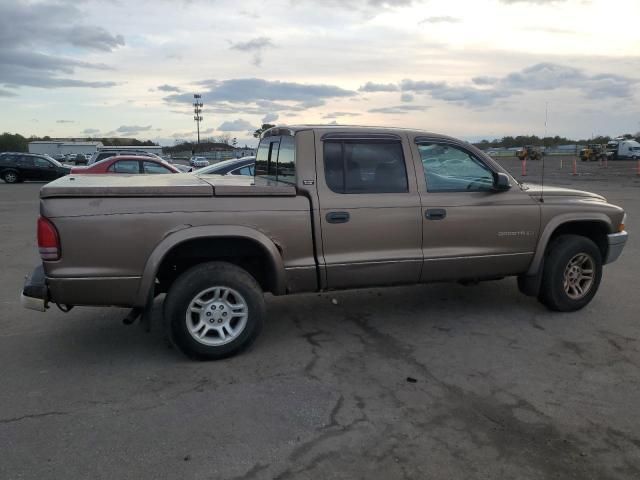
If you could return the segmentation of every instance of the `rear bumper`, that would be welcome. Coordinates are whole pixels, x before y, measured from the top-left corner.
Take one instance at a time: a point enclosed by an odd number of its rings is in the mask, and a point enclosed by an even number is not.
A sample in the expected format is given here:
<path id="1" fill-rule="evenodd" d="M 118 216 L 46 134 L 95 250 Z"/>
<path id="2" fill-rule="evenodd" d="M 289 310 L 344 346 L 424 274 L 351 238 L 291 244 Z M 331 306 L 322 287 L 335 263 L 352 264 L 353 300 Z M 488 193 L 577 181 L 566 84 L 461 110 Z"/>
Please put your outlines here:
<path id="1" fill-rule="evenodd" d="M 608 252 L 604 264 L 611 263 L 618 259 L 622 252 L 626 243 L 628 238 L 628 233 L 625 231 L 617 233 L 608 235 Z"/>
<path id="2" fill-rule="evenodd" d="M 49 302 L 49 293 L 42 265 L 36 267 L 30 275 L 26 277 L 22 292 L 21 293 L 21 305 L 25 308 L 43 312 L 46 311 L 48 300 Z"/>

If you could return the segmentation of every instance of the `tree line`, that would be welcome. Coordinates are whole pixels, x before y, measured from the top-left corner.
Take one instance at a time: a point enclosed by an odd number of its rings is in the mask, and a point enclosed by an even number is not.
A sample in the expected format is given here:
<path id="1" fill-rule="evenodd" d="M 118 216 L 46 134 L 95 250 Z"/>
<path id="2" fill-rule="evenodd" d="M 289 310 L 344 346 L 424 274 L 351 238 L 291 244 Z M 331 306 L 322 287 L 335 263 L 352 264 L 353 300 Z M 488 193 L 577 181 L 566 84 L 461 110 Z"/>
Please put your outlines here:
<path id="1" fill-rule="evenodd" d="M 530 145 L 550 147 L 554 147 L 559 145 L 574 144 L 605 144 L 610 141 L 614 137 L 606 136 L 598 136 L 588 139 L 581 139 L 577 140 L 559 136 L 548 137 L 539 137 L 535 135 L 522 135 L 518 136 L 506 136 L 499 139 L 487 140 L 485 139 L 473 144 L 481 148 L 508 148 L 521 147 L 526 145 Z M 620 135 L 626 139 L 634 139 L 640 142 L 640 132 L 634 135 L 630 134 Z"/>
<path id="2" fill-rule="evenodd" d="M 19 134 L 13 134 L 7 132 L 0 134 L 0 152 L 8 151 L 21 152 L 28 152 L 28 143 L 34 141 L 49 141 L 54 140 L 50 136 L 38 137 L 37 136 L 25 137 Z M 149 140 L 143 141 L 132 138 L 89 138 L 78 139 L 82 141 L 99 141 L 105 146 L 155 146 L 157 144 Z"/>

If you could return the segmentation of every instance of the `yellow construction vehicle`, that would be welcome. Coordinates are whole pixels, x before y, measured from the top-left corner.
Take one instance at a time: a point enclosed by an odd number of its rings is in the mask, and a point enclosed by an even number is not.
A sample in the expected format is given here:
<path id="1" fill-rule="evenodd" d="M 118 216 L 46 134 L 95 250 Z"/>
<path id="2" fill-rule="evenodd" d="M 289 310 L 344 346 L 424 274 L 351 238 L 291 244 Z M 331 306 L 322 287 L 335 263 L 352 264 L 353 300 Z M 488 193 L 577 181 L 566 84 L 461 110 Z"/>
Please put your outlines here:
<path id="1" fill-rule="evenodd" d="M 601 145 L 597 144 L 590 144 L 584 148 L 580 150 L 579 154 L 581 161 L 593 161 L 604 160 L 606 156 L 606 146 Z"/>
<path id="2" fill-rule="evenodd" d="M 524 147 L 516 152 L 516 156 L 522 161 L 527 160 L 541 160 L 542 156 L 541 152 L 534 147 L 530 145 Z"/>

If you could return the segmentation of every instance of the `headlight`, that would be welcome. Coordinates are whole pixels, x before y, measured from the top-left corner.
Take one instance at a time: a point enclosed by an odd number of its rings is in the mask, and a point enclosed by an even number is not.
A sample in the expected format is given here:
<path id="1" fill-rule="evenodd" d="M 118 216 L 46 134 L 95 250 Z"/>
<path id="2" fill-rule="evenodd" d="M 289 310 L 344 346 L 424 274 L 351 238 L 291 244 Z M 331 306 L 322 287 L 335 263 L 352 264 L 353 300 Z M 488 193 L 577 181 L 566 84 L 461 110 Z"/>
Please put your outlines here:
<path id="1" fill-rule="evenodd" d="M 625 226 L 626 222 L 627 214 L 625 213 L 620 223 L 618 228 L 618 232 L 621 232 L 625 230 Z"/>

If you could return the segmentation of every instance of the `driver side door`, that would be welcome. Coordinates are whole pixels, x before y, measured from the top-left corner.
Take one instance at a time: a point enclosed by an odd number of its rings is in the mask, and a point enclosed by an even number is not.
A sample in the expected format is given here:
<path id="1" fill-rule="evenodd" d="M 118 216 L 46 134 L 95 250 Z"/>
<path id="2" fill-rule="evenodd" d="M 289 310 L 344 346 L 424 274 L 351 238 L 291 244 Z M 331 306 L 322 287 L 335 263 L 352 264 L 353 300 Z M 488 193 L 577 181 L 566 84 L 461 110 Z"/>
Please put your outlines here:
<path id="1" fill-rule="evenodd" d="M 533 257 L 539 231 L 540 205 L 516 184 L 506 191 L 495 191 L 492 186 L 498 169 L 463 144 L 439 139 L 417 139 L 412 143 L 421 200 L 423 231 L 422 243 L 423 255 L 422 281 L 472 279 L 506 276 L 521 273 L 526 270 Z"/>

